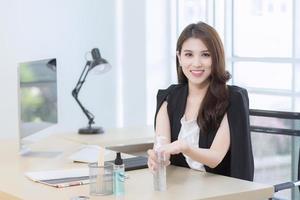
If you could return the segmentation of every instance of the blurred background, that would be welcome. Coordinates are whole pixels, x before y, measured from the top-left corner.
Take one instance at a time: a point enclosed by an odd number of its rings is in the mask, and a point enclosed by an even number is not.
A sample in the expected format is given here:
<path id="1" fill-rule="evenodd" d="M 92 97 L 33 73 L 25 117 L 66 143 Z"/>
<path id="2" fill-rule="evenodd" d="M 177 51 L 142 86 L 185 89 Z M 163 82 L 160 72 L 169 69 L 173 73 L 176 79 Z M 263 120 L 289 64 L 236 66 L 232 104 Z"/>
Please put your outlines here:
<path id="1" fill-rule="evenodd" d="M 0 0 L 0 91 L 2 91 L 0 101 L 0 137 L 16 137 L 18 133 L 18 65 L 23 62 L 52 58 L 57 58 L 58 124 L 55 131 L 64 131 L 75 130 L 87 124 L 86 118 L 72 97 L 71 92 L 85 64 L 87 52 L 95 47 L 99 48 L 102 56 L 108 60 L 113 67 L 111 71 L 100 76 L 89 76 L 80 94 L 81 101 L 95 116 L 96 125 L 100 125 L 106 128 L 140 126 L 152 126 L 156 103 L 156 93 L 159 88 L 165 88 L 177 82 L 175 67 L 176 39 L 187 24 L 203 21 L 216 28 L 223 40 L 226 52 L 227 69 L 232 75 L 232 79 L 228 82 L 248 89 L 251 109 L 300 112 L 300 38 L 296 36 L 300 34 L 300 2 L 296 0 L 63 0 L 26 0 Z M 299 139 L 292 137 L 252 133 L 256 168 L 255 181 L 273 184 L 295 179 L 297 174 Z M 275 194 L 286 199 L 299 199 L 298 190 L 289 190 Z M 283 127 L 289 126 L 286 121 L 274 120 L 270 123 Z M 265 119 L 255 119 L 256 123 L 265 124 Z"/>

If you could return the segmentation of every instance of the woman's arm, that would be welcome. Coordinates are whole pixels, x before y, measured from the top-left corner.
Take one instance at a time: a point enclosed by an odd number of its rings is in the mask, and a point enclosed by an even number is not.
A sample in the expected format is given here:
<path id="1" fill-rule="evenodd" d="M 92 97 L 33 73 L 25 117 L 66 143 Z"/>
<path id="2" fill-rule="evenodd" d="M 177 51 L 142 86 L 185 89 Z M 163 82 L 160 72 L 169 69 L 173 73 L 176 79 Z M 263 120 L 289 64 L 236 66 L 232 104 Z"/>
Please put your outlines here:
<path id="1" fill-rule="evenodd" d="M 171 140 L 170 138 L 171 134 L 169 116 L 168 117 L 167 107 L 167 103 L 168 102 L 164 101 L 158 112 L 156 119 L 156 123 L 155 134 L 156 137 L 158 135 L 163 136 L 167 139 L 166 143 L 169 144 Z M 153 149 L 150 149 L 147 151 L 148 155 L 148 166 L 153 172 L 156 168 L 157 159 Z M 170 164 L 169 160 L 169 156 L 167 156 L 166 159 L 166 165 Z"/>
<path id="2" fill-rule="evenodd" d="M 170 127 L 170 123 L 168 114 L 167 109 L 167 105 L 168 105 L 166 101 L 164 101 L 158 112 L 156 119 L 156 126 L 155 133 L 156 137 L 158 135 L 163 136 L 167 139 L 167 143 L 170 143 L 171 139 L 170 138 L 171 132 Z"/>
<path id="3" fill-rule="evenodd" d="M 183 153 L 192 159 L 210 167 L 211 168 L 215 168 L 222 161 L 226 154 L 229 148 L 230 144 L 230 133 L 228 121 L 227 116 L 227 114 L 225 114 L 211 146 L 209 149 L 200 148 L 196 148 L 188 146 L 183 140 L 177 140 L 170 144 L 165 146 L 164 151 L 166 155 L 174 154 Z"/>

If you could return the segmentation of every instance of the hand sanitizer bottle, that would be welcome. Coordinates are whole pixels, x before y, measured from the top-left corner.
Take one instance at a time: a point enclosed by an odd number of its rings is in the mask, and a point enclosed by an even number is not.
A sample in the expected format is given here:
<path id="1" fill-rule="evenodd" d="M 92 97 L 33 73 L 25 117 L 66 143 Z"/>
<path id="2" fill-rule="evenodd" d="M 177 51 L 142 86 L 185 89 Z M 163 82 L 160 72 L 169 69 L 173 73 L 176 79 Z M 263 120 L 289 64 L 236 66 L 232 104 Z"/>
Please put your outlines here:
<path id="1" fill-rule="evenodd" d="M 121 157 L 121 153 L 119 152 L 117 152 L 115 161 L 114 162 L 114 194 L 119 197 L 124 195 L 125 190 L 124 188 L 125 172 L 125 168 L 123 163 L 123 159 Z"/>
<path id="2" fill-rule="evenodd" d="M 166 144 L 166 138 L 162 136 L 156 136 L 155 141 L 154 149 L 158 160 L 158 165 L 153 175 L 154 186 L 154 190 L 159 191 L 164 191 L 167 189 L 166 178 L 166 173 L 165 158 L 162 151 L 161 152 L 161 147 Z"/>

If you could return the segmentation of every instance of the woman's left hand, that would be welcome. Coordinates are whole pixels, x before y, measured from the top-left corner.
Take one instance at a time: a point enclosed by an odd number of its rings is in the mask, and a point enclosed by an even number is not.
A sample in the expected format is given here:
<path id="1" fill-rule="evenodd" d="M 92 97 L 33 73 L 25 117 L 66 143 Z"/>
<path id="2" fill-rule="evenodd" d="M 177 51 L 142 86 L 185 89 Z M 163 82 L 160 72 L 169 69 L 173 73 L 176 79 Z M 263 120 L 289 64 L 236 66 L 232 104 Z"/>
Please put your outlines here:
<path id="1" fill-rule="evenodd" d="M 187 143 L 183 140 L 177 140 L 169 144 L 165 145 L 161 147 L 162 153 L 163 151 L 166 156 L 167 156 L 175 154 L 183 153 L 187 151 L 188 147 Z"/>

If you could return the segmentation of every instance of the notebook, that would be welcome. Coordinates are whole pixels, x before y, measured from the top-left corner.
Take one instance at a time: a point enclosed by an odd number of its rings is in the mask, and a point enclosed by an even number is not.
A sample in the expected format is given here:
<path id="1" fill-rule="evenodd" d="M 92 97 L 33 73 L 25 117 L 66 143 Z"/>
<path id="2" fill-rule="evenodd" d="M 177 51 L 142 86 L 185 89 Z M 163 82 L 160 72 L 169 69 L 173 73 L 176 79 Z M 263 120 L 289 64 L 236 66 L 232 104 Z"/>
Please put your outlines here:
<path id="1" fill-rule="evenodd" d="M 96 145 L 87 145 L 83 147 L 78 151 L 74 153 L 70 156 L 67 158 L 74 162 L 78 162 L 89 163 L 97 162 L 97 160 L 99 157 L 99 149 L 103 147 L 101 147 Z M 147 157 L 137 156 L 136 157 L 128 158 L 123 159 L 123 160 L 125 167 L 125 171 L 147 168 L 147 161 L 148 161 Z M 106 155 L 110 154 L 110 151 L 108 150 L 106 151 L 105 152 L 105 156 Z M 111 161 L 106 161 L 109 162 L 114 163 L 114 160 L 109 160 Z"/>
<path id="2" fill-rule="evenodd" d="M 44 184 L 55 187 L 60 188 L 73 186 L 87 184 L 89 183 L 89 171 L 88 167 L 84 168 L 70 169 L 58 170 L 38 171 L 25 173 L 25 176 L 31 180 Z"/>
<path id="3" fill-rule="evenodd" d="M 147 162 L 148 161 L 147 157 L 137 156 L 136 157 L 128 158 L 123 159 L 123 162 L 125 167 L 125 171 L 129 171 L 134 170 L 143 169 L 148 167 Z M 109 162 L 113 163 L 114 161 L 112 160 L 110 161 L 106 161 Z"/>
<path id="4" fill-rule="evenodd" d="M 125 167 L 125 171 L 126 171 L 141 169 L 149 167 L 147 165 L 148 158 L 140 156 L 136 156 L 136 157 L 127 158 L 123 158 L 123 160 Z M 94 152 L 94 150 L 93 149 L 91 153 L 90 150 L 85 149 L 81 151 L 74 154 L 69 157 L 73 162 L 77 162 L 90 163 L 97 162 L 98 152 Z M 111 161 L 105 161 L 108 162 L 114 163 L 114 160 L 109 160 Z"/>

